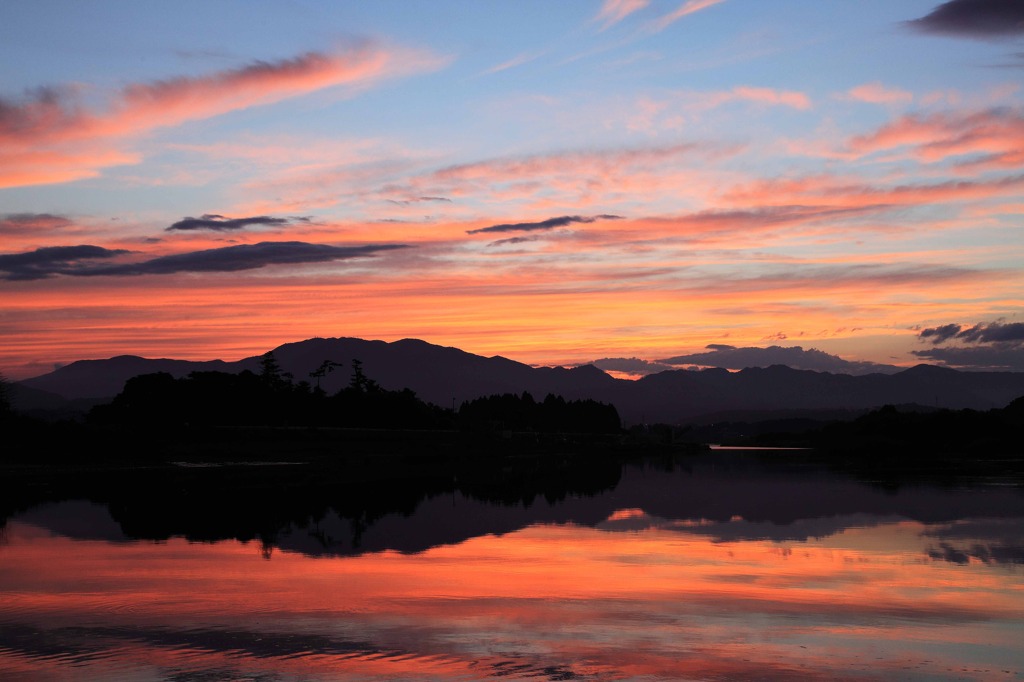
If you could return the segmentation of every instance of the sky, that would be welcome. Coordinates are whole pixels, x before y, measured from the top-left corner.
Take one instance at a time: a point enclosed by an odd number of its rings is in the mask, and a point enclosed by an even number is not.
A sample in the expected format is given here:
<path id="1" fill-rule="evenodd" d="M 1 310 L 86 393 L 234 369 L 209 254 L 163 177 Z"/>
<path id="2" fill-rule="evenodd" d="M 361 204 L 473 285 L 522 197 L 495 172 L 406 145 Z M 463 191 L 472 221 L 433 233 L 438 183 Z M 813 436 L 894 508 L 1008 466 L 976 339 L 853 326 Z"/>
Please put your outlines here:
<path id="1" fill-rule="evenodd" d="M 236 360 L 311 337 L 412 338 L 537 365 L 571 365 L 595 361 L 632 376 L 722 353 L 802 349 L 849 363 L 1024 370 L 1024 3 L 1017 0 L 661 0 L 314 2 L 310 0 L 137 2 L 32 0 L 0 3 L 0 372 L 12 380 L 42 374 L 70 361 L 119 355 Z"/>

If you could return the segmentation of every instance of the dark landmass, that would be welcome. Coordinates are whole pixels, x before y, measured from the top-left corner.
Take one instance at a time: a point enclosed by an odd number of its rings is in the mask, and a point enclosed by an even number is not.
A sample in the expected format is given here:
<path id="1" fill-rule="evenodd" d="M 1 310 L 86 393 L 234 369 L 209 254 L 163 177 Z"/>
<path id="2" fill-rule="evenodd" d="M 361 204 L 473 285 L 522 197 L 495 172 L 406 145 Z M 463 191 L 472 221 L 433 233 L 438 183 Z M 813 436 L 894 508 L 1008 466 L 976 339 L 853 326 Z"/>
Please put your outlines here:
<path id="1" fill-rule="evenodd" d="M 738 445 L 801 446 L 804 450 L 714 451 L 693 435 L 715 425 L 621 425 L 614 407 L 593 401 L 503 393 L 464 402 L 456 413 L 422 401 L 413 392 L 384 390 L 355 363 L 348 385 L 332 394 L 284 375 L 270 355 L 257 373 L 197 372 L 179 379 L 162 373 L 134 377 L 112 402 L 94 407 L 84 420 L 44 420 L 17 413 L 0 401 L 0 426 L 6 446 L 0 459 L 0 539 L 7 519 L 23 513 L 62 532 L 114 541 L 184 537 L 191 541 L 254 541 L 267 559 L 278 549 L 317 555 L 345 555 L 387 549 L 414 552 L 488 533 L 510 532 L 537 522 L 604 524 L 618 508 L 642 509 L 654 518 L 702 519 L 701 531 L 726 540 L 740 536 L 785 539 L 837 531 L 869 512 L 936 521 L 956 518 L 974 505 L 982 513 L 1024 513 L 1024 466 L 1018 445 L 1024 397 L 1003 408 L 984 411 L 885 408 L 842 420 L 848 413 L 819 413 L 826 423 L 794 415 L 775 424 L 792 428 L 738 436 L 731 441 Z M 1001 541 L 982 548 L 940 545 L 938 559 L 1022 562 L 1024 555 L 1016 544 Z M 996 483 L 999 498 L 961 494 L 955 515 L 944 507 L 949 498 L 924 492 L 896 497 L 876 492 L 925 484 L 947 489 Z M 80 504 L 48 521 L 46 504 Z M 676 476 L 631 476 L 623 487 L 624 473 L 651 469 Z"/>
<path id="2" fill-rule="evenodd" d="M 309 379 L 328 362 L 340 366 L 340 371 L 326 371 L 318 380 L 320 388 L 332 394 L 347 385 L 353 359 L 360 359 L 363 371 L 387 391 L 412 390 L 420 400 L 437 406 L 455 408 L 465 401 L 493 395 L 529 393 L 539 399 L 550 394 L 569 400 L 592 400 L 613 405 L 625 425 L 659 423 L 678 425 L 703 421 L 712 413 L 747 411 L 866 411 L 889 405 L 914 404 L 933 408 L 986 410 L 1003 407 L 1024 393 L 1024 372 L 965 372 L 924 364 L 897 373 L 852 375 L 794 369 L 781 365 L 730 372 L 723 369 L 665 371 L 634 381 L 616 379 L 593 366 L 536 368 L 498 356 L 488 358 L 410 338 L 392 343 L 349 338 L 316 338 L 280 346 L 272 351 L 282 371 L 298 380 Z M 122 356 L 108 359 L 77 361 L 47 374 L 17 382 L 16 408 L 42 416 L 48 412 L 86 411 L 97 403 L 110 402 L 133 376 L 163 372 L 180 379 L 194 372 L 260 372 L 261 355 L 234 362 L 195 362 Z"/>
<path id="3" fill-rule="evenodd" d="M 347 384 L 330 393 L 322 388 L 324 377 L 336 370 L 326 360 L 304 380 L 296 382 L 269 352 L 253 372 L 196 371 L 179 378 L 165 372 L 133 376 L 113 400 L 92 407 L 82 419 L 43 419 L 11 409 L 8 383 L 0 383 L 0 430 L 5 445 L 0 460 L 0 521 L 46 502 L 83 499 L 104 505 L 127 537 L 161 540 L 177 535 L 204 542 L 230 538 L 259 541 L 267 554 L 294 541 L 311 553 L 310 542 L 320 542 L 325 553 L 350 553 L 390 547 L 414 552 L 482 532 L 504 532 L 538 520 L 585 519 L 595 524 L 608 516 L 607 506 L 581 502 L 615 490 L 626 467 L 652 467 L 669 471 L 711 465 L 728 504 L 719 508 L 696 481 L 694 519 L 738 509 L 779 522 L 808 504 L 830 506 L 818 499 L 786 498 L 789 482 L 816 472 L 830 472 L 883 489 L 926 483 L 946 487 L 994 483 L 1009 491 L 1024 488 L 1024 462 L 1019 435 L 1024 432 L 1024 395 L 1004 407 L 981 410 L 888 405 L 871 411 L 822 410 L 773 413 L 728 412 L 715 417 L 739 420 L 672 424 L 634 424 L 624 428 L 613 404 L 548 394 L 540 401 L 528 393 L 502 393 L 466 400 L 453 411 L 420 399 L 412 389 L 389 390 L 365 373 L 361 360 L 351 360 Z M 543 499 L 549 506 L 573 498 L 572 510 L 542 518 L 535 514 L 452 520 L 449 528 L 422 529 L 400 540 L 373 535 L 387 517 L 408 516 L 422 504 L 448 496 L 525 509 Z M 773 475 L 756 496 L 735 467 L 737 453 L 709 450 L 710 442 L 750 447 L 802 448 L 746 452 L 743 461 L 770 464 Z M 738 506 L 737 498 L 776 500 L 767 508 Z M 637 507 L 652 513 L 658 501 L 637 499 Z M 323 530 L 328 518 L 349 530 Z"/>
<path id="4" fill-rule="evenodd" d="M 423 400 L 411 389 L 391 390 L 366 374 L 361 359 L 350 359 L 347 384 L 330 393 L 322 385 L 343 365 L 327 359 L 307 375 L 315 384 L 286 372 L 272 351 L 260 357 L 257 372 L 194 371 L 179 378 L 166 371 L 132 377 L 111 401 L 93 406 L 82 419 L 45 420 L 12 410 L 8 384 L 4 384 L 5 461 L 25 463 L 68 463 L 110 460 L 135 464 L 199 459 L 203 461 L 297 461 L 298 455 L 319 459 L 352 455 L 371 456 L 457 458 L 474 451 L 497 462 L 503 457 L 575 456 L 596 451 L 649 452 L 655 449 L 698 451 L 712 444 L 753 447 L 800 448 L 834 466 L 867 469 L 885 467 L 923 473 L 959 469 L 970 474 L 1001 475 L 1012 481 L 1021 468 L 1020 434 L 1024 431 L 1024 396 L 1002 407 L 979 410 L 889 404 L 874 410 L 830 409 L 717 413 L 716 417 L 679 424 L 666 423 L 622 425 L 616 406 L 587 398 L 572 400 L 550 393 L 538 401 L 529 392 L 494 394 L 464 401 L 455 411 Z M 904 373 L 933 379 L 961 374 L 950 370 L 915 368 Z M 815 372 L 797 372 L 800 377 L 817 382 Z M 770 375 L 778 372 L 757 370 L 749 376 Z"/>
<path id="5" fill-rule="evenodd" d="M 606 490 L 617 482 L 623 460 L 635 456 L 637 447 L 624 440 L 615 408 L 589 400 L 569 401 L 551 394 L 539 402 L 527 393 L 495 395 L 465 402 L 457 413 L 420 401 L 411 390 L 387 391 L 365 375 L 357 361 L 348 385 L 331 395 L 305 382 L 293 383 L 268 354 L 258 375 L 247 370 L 238 374 L 204 371 L 176 379 L 166 372 L 133 377 L 111 403 L 94 407 L 83 420 L 41 420 L 3 408 L 0 415 L 6 447 L 0 461 L 0 520 L 48 501 L 86 500 L 105 505 L 128 537 L 155 539 L 184 535 L 193 540 L 258 539 L 271 552 L 283 530 L 332 513 L 347 519 L 352 529 L 350 547 L 361 547 L 362 530 L 389 514 L 410 514 L 423 500 L 457 491 L 468 498 L 521 506 L 540 496 L 549 501 Z M 642 448 L 648 454 L 667 450 L 660 445 Z"/>

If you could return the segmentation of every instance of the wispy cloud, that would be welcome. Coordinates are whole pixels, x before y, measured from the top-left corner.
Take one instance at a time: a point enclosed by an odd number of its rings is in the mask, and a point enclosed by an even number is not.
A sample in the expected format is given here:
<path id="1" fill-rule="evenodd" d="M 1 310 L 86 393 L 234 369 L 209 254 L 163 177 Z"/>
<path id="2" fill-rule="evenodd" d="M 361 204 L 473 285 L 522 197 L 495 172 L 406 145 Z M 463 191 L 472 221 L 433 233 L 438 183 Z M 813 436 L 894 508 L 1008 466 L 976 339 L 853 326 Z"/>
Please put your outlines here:
<path id="1" fill-rule="evenodd" d="M 850 138 L 846 149 L 858 155 L 901 152 L 923 162 L 932 163 L 959 156 L 959 164 L 977 168 L 981 167 L 1015 169 L 1024 165 L 1024 111 L 1018 108 L 1005 107 L 972 112 L 945 112 L 928 115 L 916 114 L 901 117 L 868 134 Z"/>
<path id="2" fill-rule="evenodd" d="M 979 39 L 1010 38 L 1024 34 L 1024 4 L 1018 0 L 951 0 L 943 3 L 926 16 L 904 23 L 911 28 L 926 33 Z"/>
<path id="3" fill-rule="evenodd" d="M 92 176 L 112 165 L 138 162 L 140 155 L 124 148 L 127 139 L 157 129 L 271 103 L 342 85 L 353 90 L 368 86 L 381 79 L 440 68 L 447 60 L 433 55 L 383 47 L 363 40 L 337 52 L 310 52 L 287 60 L 257 61 L 241 67 L 196 77 L 186 76 L 153 82 L 129 84 L 114 95 L 105 111 L 91 111 L 82 103 L 75 88 L 44 88 L 28 93 L 20 101 L 0 98 L 0 187 L 60 182 Z"/>
<path id="4" fill-rule="evenodd" d="M 650 0 L 605 0 L 597 15 L 592 18 L 591 23 L 595 23 L 600 25 L 599 30 L 603 31 L 620 22 L 628 16 L 646 7 L 650 4 Z"/>
<path id="5" fill-rule="evenodd" d="M 632 130 L 656 134 L 661 131 L 682 129 L 708 113 L 729 105 L 743 105 L 759 107 L 787 107 L 802 111 L 809 110 L 814 106 L 810 96 L 798 90 L 787 90 L 747 85 L 739 85 L 727 90 L 678 90 L 655 96 L 644 95 L 632 102 L 627 113 L 627 127 Z"/>
<path id="6" fill-rule="evenodd" d="M 504 62 L 498 64 L 484 71 L 484 74 L 493 74 L 517 67 L 535 60 L 544 54 L 544 51 L 531 51 L 521 53 Z"/>
<path id="7" fill-rule="evenodd" d="M 508 156 L 449 166 L 411 177 L 403 183 L 395 183 L 393 191 L 402 193 L 484 199 L 489 201 L 518 202 L 553 202 L 560 205 L 599 206 L 622 197 L 646 196 L 664 186 L 679 187 L 681 173 L 692 179 L 701 172 L 686 161 L 726 152 L 710 144 L 685 142 L 665 145 L 611 149 L 581 149 L 526 156 Z M 531 206 L 532 211 L 541 208 L 540 204 Z"/>
<path id="8" fill-rule="evenodd" d="M 654 223 L 664 223 L 662 230 L 687 239 L 700 239 L 724 233 L 730 235 L 744 234 L 748 237 L 758 232 L 763 232 L 783 227 L 791 227 L 808 224 L 826 224 L 831 232 L 844 220 L 861 217 L 885 209 L 884 205 L 874 205 L 843 207 L 820 205 L 781 205 L 756 207 L 748 209 L 715 209 L 646 221 L 650 230 Z"/>
<path id="9" fill-rule="evenodd" d="M 934 183 L 921 183 L 890 186 L 869 184 L 865 182 L 845 182 L 841 179 L 825 175 L 783 180 L 760 180 L 723 192 L 722 199 L 744 205 L 813 205 L 851 208 L 878 206 L 908 206 L 930 204 L 940 204 L 1018 194 L 1024 186 L 1024 175 L 1009 176 L 990 180 L 968 181 L 946 181 Z"/>
<path id="10" fill-rule="evenodd" d="M 652 32 L 661 32 L 677 21 L 689 15 L 723 2 L 725 0 L 687 0 L 673 11 L 651 22 L 647 28 Z"/>
<path id="11" fill-rule="evenodd" d="M 510 232 L 519 231 L 526 231 L 549 230 L 557 227 L 561 227 L 576 223 L 591 223 L 601 220 L 608 220 L 621 219 L 621 216 L 611 215 L 601 215 L 590 217 L 580 216 L 562 216 L 536 222 L 526 222 L 507 224 L 499 224 L 477 229 L 467 230 L 467 234 Z"/>
<path id="12" fill-rule="evenodd" d="M 842 98 L 866 103 L 887 105 L 896 104 L 907 104 L 913 101 L 913 93 L 897 88 L 888 87 L 878 81 L 867 83 L 852 88 L 842 95 Z"/>
<path id="13" fill-rule="evenodd" d="M 768 88 L 744 86 L 739 86 L 730 91 L 733 98 L 752 101 L 772 105 L 782 105 L 802 110 L 810 109 L 811 105 L 810 99 L 806 94 L 796 91 L 784 91 Z"/>

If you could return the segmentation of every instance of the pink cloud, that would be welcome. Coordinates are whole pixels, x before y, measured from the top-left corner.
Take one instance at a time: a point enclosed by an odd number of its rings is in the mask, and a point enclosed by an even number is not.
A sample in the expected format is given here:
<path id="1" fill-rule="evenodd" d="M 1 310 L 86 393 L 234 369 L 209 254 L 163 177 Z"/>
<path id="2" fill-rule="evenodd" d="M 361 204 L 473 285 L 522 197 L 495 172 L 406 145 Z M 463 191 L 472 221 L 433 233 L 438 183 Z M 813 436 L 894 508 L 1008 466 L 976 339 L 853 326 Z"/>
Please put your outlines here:
<path id="1" fill-rule="evenodd" d="M 484 74 L 491 74 L 496 73 L 517 67 L 530 62 L 541 56 L 544 52 L 538 51 L 527 52 L 521 53 L 510 59 L 486 70 Z"/>
<path id="2" fill-rule="evenodd" d="M 812 202 L 816 205 L 848 208 L 906 206 L 947 203 L 1017 195 L 1024 186 L 1024 174 L 987 181 L 951 181 L 890 186 L 877 186 L 864 183 L 842 183 L 830 176 L 809 176 L 801 178 L 781 180 L 772 179 L 760 180 L 727 191 L 721 196 L 727 203 L 736 205 L 775 206 L 797 205 Z"/>
<path id="3" fill-rule="evenodd" d="M 797 91 L 784 91 L 760 87 L 739 86 L 730 91 L 731 98 L 735 98 L 767 104 L 788 106 L 796 109 L 805 110 L 811 108 L 811 101 L 805 94 Z"/>
<path id="4" fill-rule="evenodd" d="M 559 205 L 586 207 L 614 206 L 621 202 L 664 201 L 667 192 L 673 192 L 675 199 L 707 192 L 712 174 L 692 166 L 693 160 L 707 156 L 699 145 L 683 144 L 659 148 L 613 150 L 596 152 L 584 151 L 516 158 L 506 158 L 447 168 L 421 179 L 428 188 L 435 186 L 456 196 L 474 196 L 487 201 L 531 201 L 531 207 L 538 210 Z"/>
<path id="5" fill-rule="evenodd" d="M 644 8 L 649 5 L 649 0 L 606 0 L 597 15 L 591 21 L 591 23 L 600 23 L 602 31 L 621 21 L 631 14 Z"/>
<path id="6" fill-rule="evenodd" d="M 998 108 L 970 113 L 941 113 L 929 115 L 910 115 L 902 117 L 869 134 L 855 137 L 848 141 L 847 146 L 850 151 L 861 156 L 882 152 L 898 152 L 926 163 L 933 163 L 956 157 L 975 157 L 961 160 L 961 166 L 973 168 L 1019 168 L 1024 162 L 1024 111 L 1010 108 Z"/>
<path id="7" fill-rule="evenodd" d="M 895 104 L 910 103 L 913 99 L 913 94 L 907 91 L 895 88 L 888 88 L 879 82 L 873 82 L 854 87 L 845 93 L 844 98 L 874 104 Z"/>
<path id="8" fill-rule="evenodd" d="M 0 149 L 0 188 L 17 187 L 66 182 L 97 177 L 103 168 L 125 164 L 136 164 L 142 159 L 139 154 L 121 150 L 114 145 L 106 146 L 94 143 L 52 148 L 41 147 L 34 149 L 12 145 L 6 149 Z"/>
<path id="9" fill-rule="evenodd" d="M 246 66 L 199 77 L 182 77 L 157 82 L 131 84 L 119 91 L 105 112 L 88 111 L 80 104 L 74 91 L 50 89 L 39 91 L 25 103 L 0 103 L 0 185 L 5 186 L 59 182 L 94 176 L 110 165 L 138 162 L 138 155 L 122 150 L 126 140 L 156 129 L 279 101 L 338 86 L 353 88 L 366 87 L 380 79 L 441 67 L 445 60 L 433 56 L 384 48 L 372 43 L 361 43 L 336 53 L 310 52 L 295 58 L 272 62 L 258 61 Z"/>
<path id="10" fill-rule="evenodd" d="M 282 100 L 339 85 L 360 85 L 388 74 L 396 65 L 392 63 L 392 55 L 373 46 L 363 45 L 340 54 L 332 55 L 312 52 L 295 58 L 272 63 L 256 62 L 244 67 L 198 78 L 184 77 L 148 84 L 134 84 L 124 89 L 112 115 L 96 122 L 100 134 L 114 134 L 127 130 L 145 130 L 218 115 L 231 111 L 278 102 Z"/>
<path id="11" fill-rule="evenodd" d="M 650 24 L 649 29 L 654 32 L 658 32 L 662 31 L 675 22 L 684 17 L 723 2 L 725 0 L 687 0 L 673 11 L 661 17 Z"/>
<path id="12" fill-rule="evenodd" d="M 656 200 L 671 192 L 674 200 L 683 194 L 708 193 L 716 175 L 694 162 L 736 152 L 702 144 L 679 143 L 670 145 L 603 150 L 581 150 L 493 159 L 426 170 L 422 169 L 431 160 L 412 151 L 380 160 L 329 166 L 316 164 L 263 177 L 247 187 L 262 198 L 254 205 L 249 203 L 245 210 L 258 212 L 293 211 L 344 204 L 347 209 L 380 216 L 382 210 L 422 218 L 423 204 L 404 205 L 412 197 L 441 197 L 452 201 L 430 204 L 430 214 L 440 212 L 448 218 L 458 215 L 469 219 L 485 205 L 510 201 L 502 210 L 542 212 L 587 210 L 590 205 L 598 208 L 624 201 Z"/>
<path id="13" fill-rule="evenodd" d="M 812 105 L 810 98 L 803 92 L 752 86 L 736 86 L 730 90 L 708 91 L 683 91 L 675 93 L 667 102 L 644 99 L 634 106 L 649 119 L 669 107 L 689 113 L 700 113 L 715 109 L 731 103 L 740 102 L 750 102 L 756 104 L 772 106 L 785 106 L 800 110 L 810 109 Z"/>

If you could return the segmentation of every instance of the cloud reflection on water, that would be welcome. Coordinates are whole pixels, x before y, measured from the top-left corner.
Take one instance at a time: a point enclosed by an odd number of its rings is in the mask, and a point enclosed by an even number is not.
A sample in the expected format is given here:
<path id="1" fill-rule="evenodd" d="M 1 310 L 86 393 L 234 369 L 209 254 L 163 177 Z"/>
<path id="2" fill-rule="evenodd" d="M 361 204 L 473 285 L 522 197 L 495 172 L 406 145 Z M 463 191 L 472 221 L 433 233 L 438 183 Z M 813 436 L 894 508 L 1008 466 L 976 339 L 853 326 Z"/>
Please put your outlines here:
<path id="1" fill-rule="evenodd" d="M 756 676 L 762 679 L 880 679 L 912 673 L 932 677 L 986 678 L 1003 669 L 1020 674 L 1022 667 L 1017 645 L 1024 605 L 1017 568 L 973 559 L 961 563 L 934 555 L 941 543 L 996 546 L 995 538 L 969 532 L 995 531 L 1004 540 L 1020 530 L 1020 519 L 937 524 L 891 519 L 836 520 L 845 530 L 799 540 L 750 539 L 715 531 L 744 521 L 665 520 L 634 508 L 618 510 L 594 528 L 571 523 L 534 525 L 502 535 L 487 534 L 413 554 L 385 551 L 322 559 L 286 551 L 262 561 L 257 544 L 232 541 L 196 544 L 177 538 L 162 542 L 115 543 L 105 539 L 73 540 L 22 521 L 11 521 L 0 574 L 4 595 L 0 609 L 0 671 L 33 679 L 61 677 L 74 665 L 84 679 L 102 679 L 113 671 L 162 679 L 255 677 L 325 679 L 715 679 Z"/>

